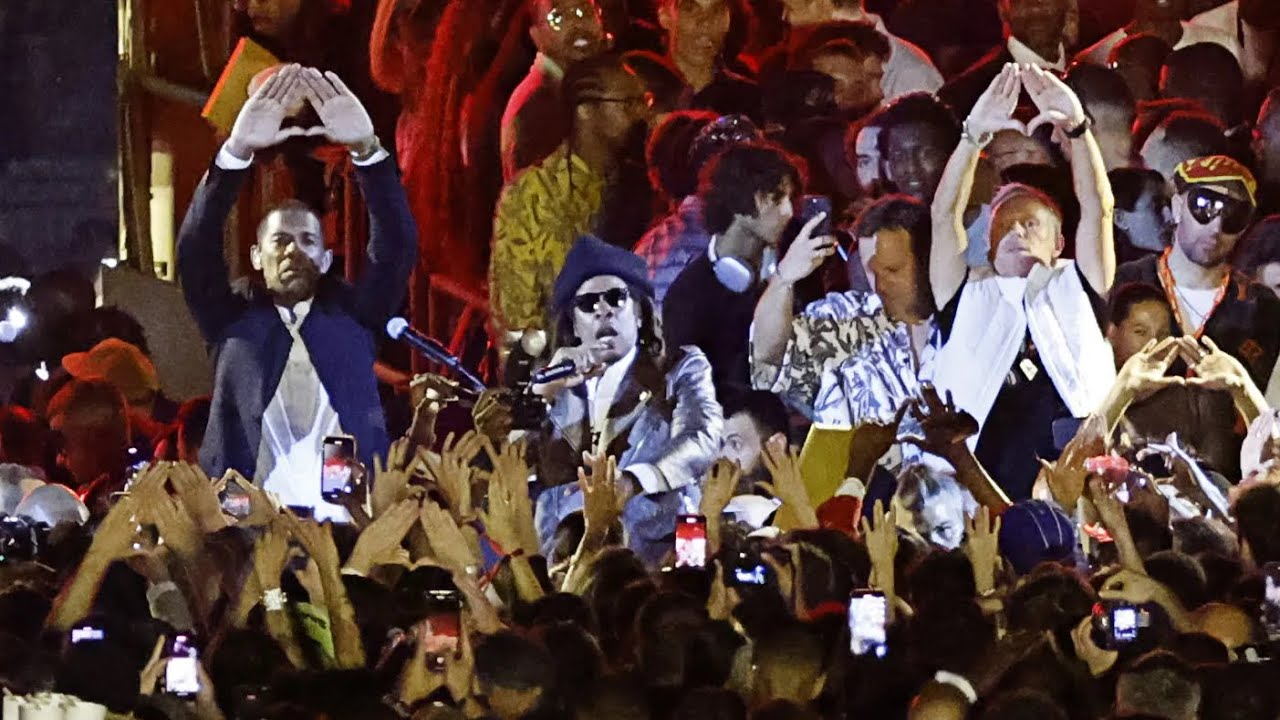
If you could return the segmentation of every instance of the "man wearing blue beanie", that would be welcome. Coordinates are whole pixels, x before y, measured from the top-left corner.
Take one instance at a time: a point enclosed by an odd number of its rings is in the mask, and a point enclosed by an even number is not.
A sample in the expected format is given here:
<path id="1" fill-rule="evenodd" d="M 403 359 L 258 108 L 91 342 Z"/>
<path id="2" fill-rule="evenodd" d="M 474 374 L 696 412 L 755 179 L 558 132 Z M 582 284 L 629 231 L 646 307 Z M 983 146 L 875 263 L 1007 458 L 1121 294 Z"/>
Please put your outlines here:
<path id="1" fill-rule="evenodd" d="M 543 490 L 537 501 L 536 520 L 541 542 L 548 548 L 562 519 L 584 507 L 576 479 L 584 453 L 616 456 L 621 497 L 626 499 L 622 520 L 628 545 L 652 566 L 670 550 L 676 515 L 697 506 L 699 481 L 716 456 L 721 439 L 722 411 L 715 398 L 709 362 L 698 348 L 664 348 L 654 308 L 653 295 L 643 259 L 588 235 L 576 240 L 555 283 L 552 298 L 556 348 L 548 366 L 571 361 L 576 373 L 532 388 L 551 406 L 544 429 L 537 475 Z"/>

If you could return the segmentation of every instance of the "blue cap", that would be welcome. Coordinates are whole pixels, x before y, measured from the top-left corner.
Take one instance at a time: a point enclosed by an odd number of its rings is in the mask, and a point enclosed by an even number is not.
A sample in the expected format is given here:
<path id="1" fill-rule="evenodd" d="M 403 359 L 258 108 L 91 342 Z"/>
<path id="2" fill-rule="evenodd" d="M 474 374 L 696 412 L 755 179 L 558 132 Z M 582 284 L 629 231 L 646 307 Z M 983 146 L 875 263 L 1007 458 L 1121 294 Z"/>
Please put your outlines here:
<path id="1" fill-rule="evenodd" d="M 1066 560 L 1074 555 L 1076 536 L 1074 523 L 1063 511 L 1054 505 L 1040 500 L 1027 500 L 1015 504 L 1001 516 L 1001 528 L 998 541 L 1000 552 L 1010 563 L 1019 575 L 1025 575 L 1041 563 Z"/>
<path id="2" fill-rule="evenodd" d="M 566 257 L 565 262 L 555 282 L 551 299 L 552 311 L 557 314 L 566 308 L 583 283 L 593 278 L 608 275 L 619 277 L 629 285 L 639 289 L 652 298 L 654 292 L 647 274 L 646 262 L 630 251 L 609 244 L 592 235 L 583 235 L 577 239 Z"/>

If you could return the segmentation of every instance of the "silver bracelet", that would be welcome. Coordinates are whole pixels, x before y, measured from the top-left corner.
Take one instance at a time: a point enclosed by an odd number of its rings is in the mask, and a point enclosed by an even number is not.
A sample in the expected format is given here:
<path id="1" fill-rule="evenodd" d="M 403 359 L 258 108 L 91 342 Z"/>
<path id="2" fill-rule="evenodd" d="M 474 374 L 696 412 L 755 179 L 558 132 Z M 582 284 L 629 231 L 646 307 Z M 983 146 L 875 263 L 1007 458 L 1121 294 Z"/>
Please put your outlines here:
<path id="1" fill-rule="evenodd" d="M 962 129 L 961 138 L 976 146 L 979 150 L 984 149 L 992 140 L 995 134 L 988 132 L 975 137 L 969 129 L 969 121 L 967 118 L 962 124 Z"/>

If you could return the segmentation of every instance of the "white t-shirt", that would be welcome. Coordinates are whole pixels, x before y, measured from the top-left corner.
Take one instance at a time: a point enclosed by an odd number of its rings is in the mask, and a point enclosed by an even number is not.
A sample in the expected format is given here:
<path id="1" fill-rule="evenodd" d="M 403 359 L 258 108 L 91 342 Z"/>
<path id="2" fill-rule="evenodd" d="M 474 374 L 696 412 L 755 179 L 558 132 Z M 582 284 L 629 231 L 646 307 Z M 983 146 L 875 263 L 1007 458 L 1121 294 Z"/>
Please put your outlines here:
<path id="1" fill-rule="evenodd" d="M 1202 327 L 1213 308 L 1214 300 L 1219 288 L 1177 288 L 1177 293 L 1180 303 L 1183 317 L 1179 320 L 1185 332 L 1190 333 Z"/>

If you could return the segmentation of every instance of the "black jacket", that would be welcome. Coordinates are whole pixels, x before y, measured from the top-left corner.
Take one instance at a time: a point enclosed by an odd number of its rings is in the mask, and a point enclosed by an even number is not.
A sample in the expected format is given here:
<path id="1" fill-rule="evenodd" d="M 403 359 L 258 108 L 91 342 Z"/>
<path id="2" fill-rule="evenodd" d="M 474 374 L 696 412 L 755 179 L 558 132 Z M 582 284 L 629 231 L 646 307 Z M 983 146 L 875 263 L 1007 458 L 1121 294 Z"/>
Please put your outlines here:
<path id="1" fill-rule="evenodd" d="M 197 189 L 178 236 L 177 269 L 186 301 L 214 357 L 216 369 L 212 406 L 200 458 L 202 466 L 215 477 L 231 467 L 250 478 L 256 470 L 264 412 L 277 390 L 293 340 L 271 299 L 258 287 L 232 288 L 223 252 L 224 223 L 250 170 L 226 170 L 213 165 Z M 367 262 L 359 282 L 354 286 L 331 276 L 322 277 L 311 310 L 299 331 L 344 431 L 356 437 L 359 458 L 367 464 L 375 453 L 385 457 L 389 442 L 373 370 L 378 338 L 387 319 L 399 309 L 417 254 L 417 233 L 393 159 L 388 158 L 372 166 L 356 168 L 356 175 L 369 211 L 370 233 Z"/>

